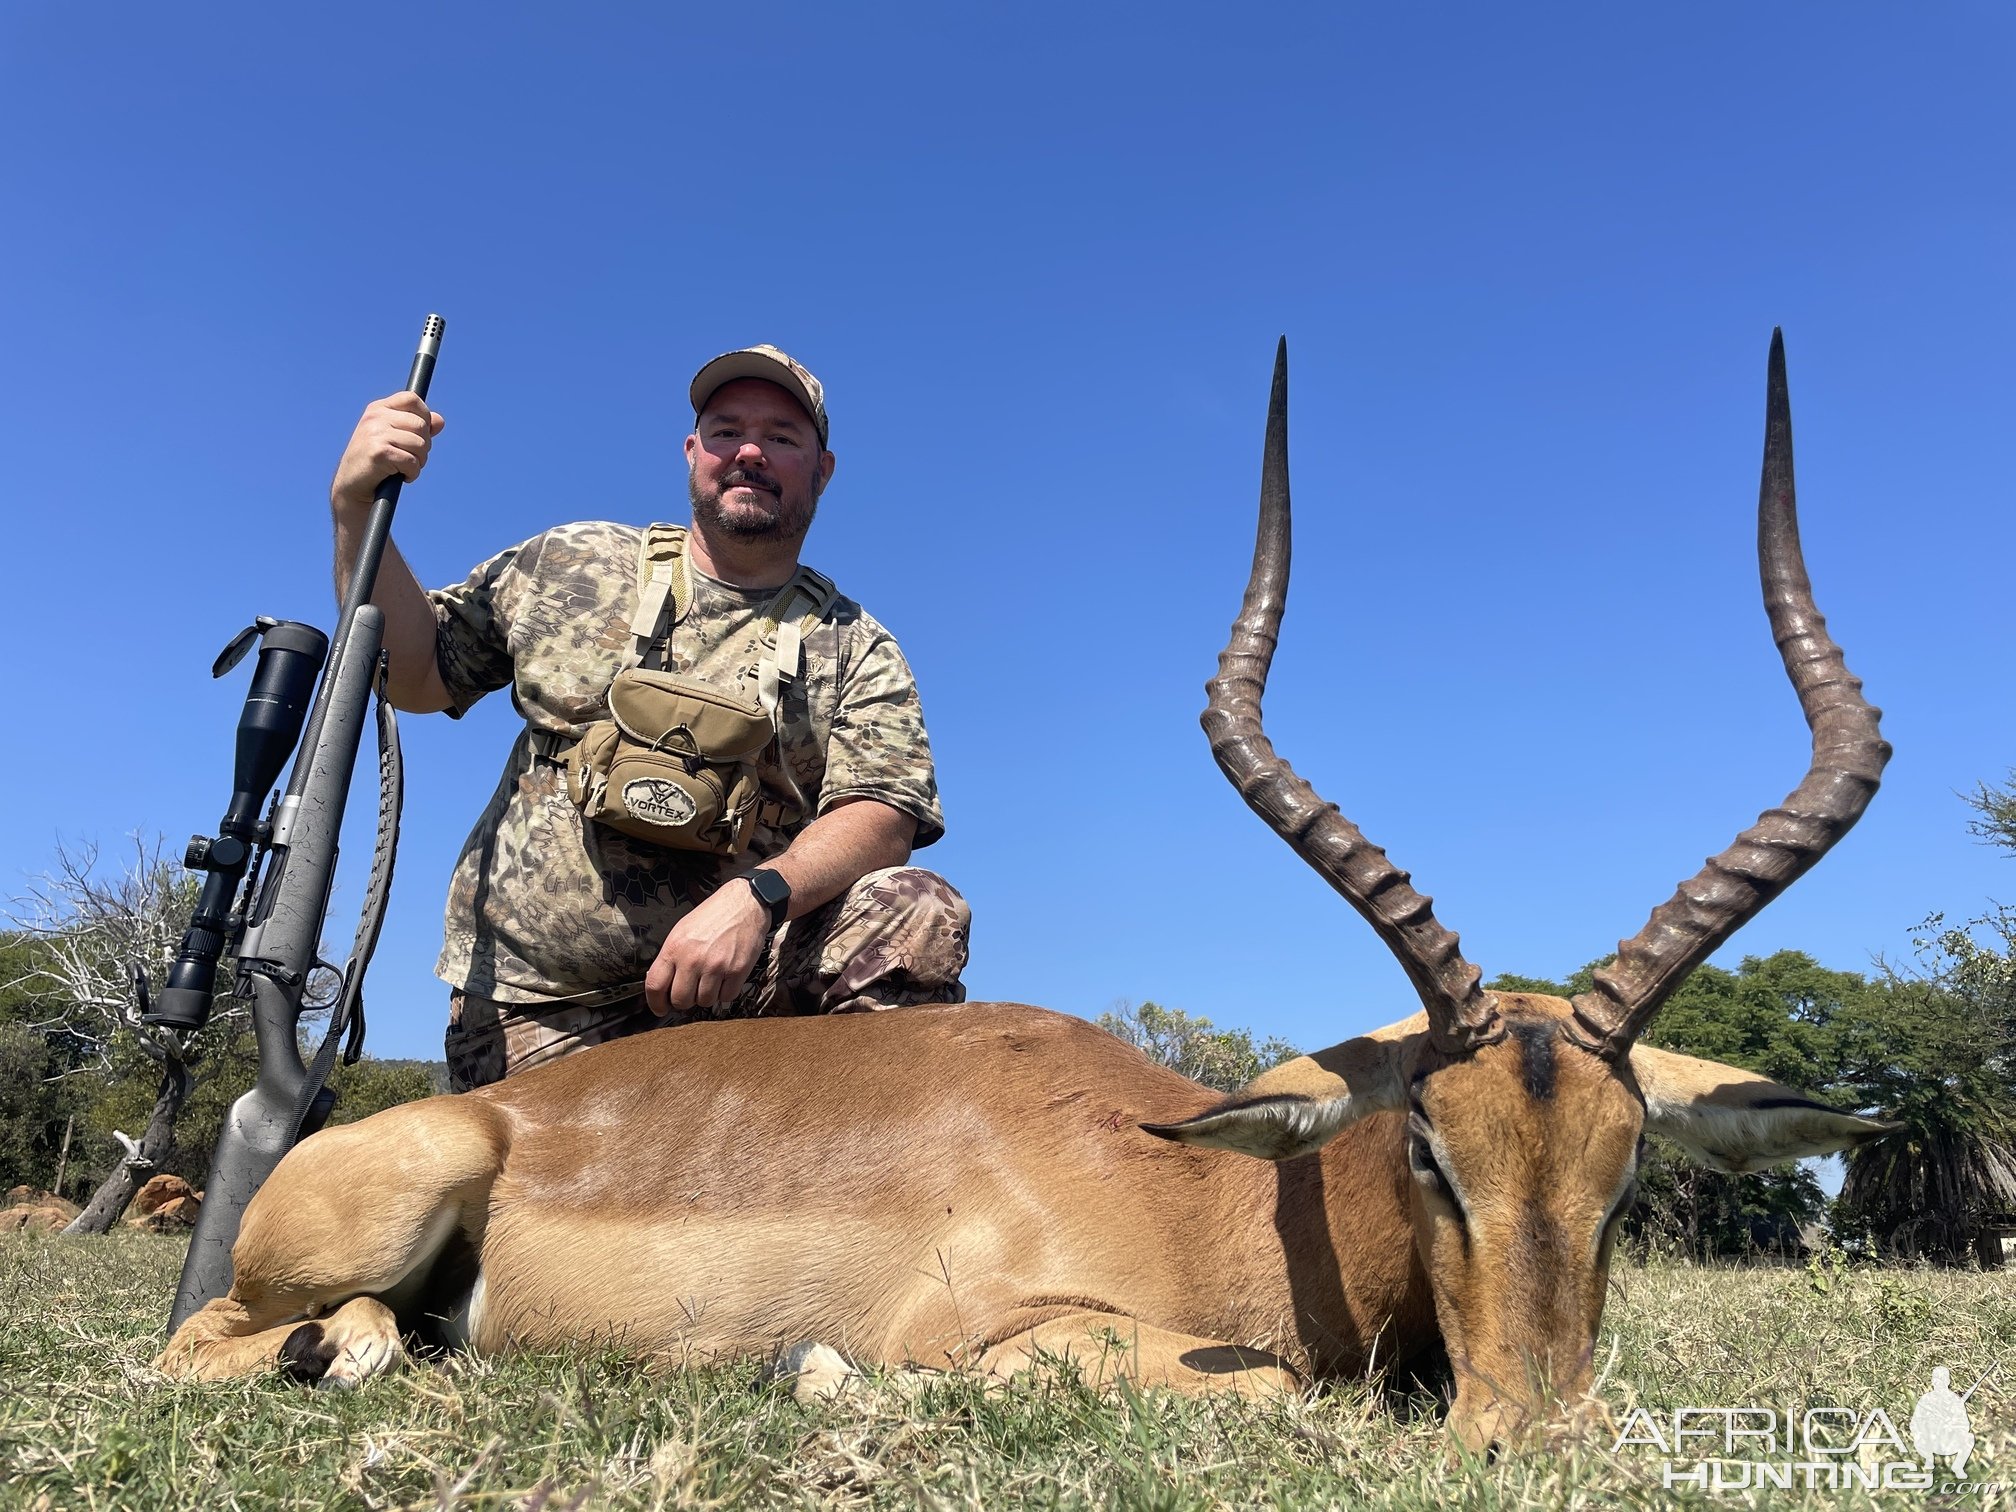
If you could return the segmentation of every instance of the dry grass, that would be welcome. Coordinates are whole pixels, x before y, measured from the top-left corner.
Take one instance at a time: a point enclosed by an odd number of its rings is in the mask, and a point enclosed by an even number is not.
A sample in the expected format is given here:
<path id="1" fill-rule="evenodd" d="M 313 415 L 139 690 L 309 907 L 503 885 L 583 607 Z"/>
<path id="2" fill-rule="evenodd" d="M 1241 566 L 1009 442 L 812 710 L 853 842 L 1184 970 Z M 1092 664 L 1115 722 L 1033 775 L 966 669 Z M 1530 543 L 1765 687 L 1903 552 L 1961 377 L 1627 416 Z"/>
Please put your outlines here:
<path id="1" fill-rule="evenodd" d="M 275 1507 L 646 1508 L 741 1506 L 894 1507 L 1667 1507 L 1679 1496 L 1661 1487 L 1657 1452 L 1633 1446 L 1611 1453 L 1613 1431 L 1484 1465 L 1448 1461 L 1436 1401 L 1345 1383 L 1305 1401 L 1266 1406 L 1091 1392 L 1055 1383 L 988 1392 L 964 1377 L 914 1376 L 869 1380 L 832 1404 L 801 1405 L 749 1366 L 669 1374 L 589 1353 L 455 1361 L 404 1370 L 353 1394 L 306 1392 L 271 1377 L 208 1388 L 165 1383 L 149 1371 L 181 1255 L 177 1242 L 130 1232 L 92 1241 L 0 1236 L 0 1506 L 62 1508 Z M 1996 1361 L 2008 1362 L 1969 1402 L 1979 1443 L 1969 1479 L 2016 1483 L 2016 1287 L 1997 1275 L 1835 1269 L 1705 1269 L 1660 1262 L 1619 1268 L 1600 1353 L 1613 1358 L 1600 1394 L 1616 1422 L 1637 1406 L 1882 1407 L 1902 1430 L 1934 1364 L 1949 1365 L 1960 1388 Z M 1720 1497 L 1725 1504 L 1839 1508 L 1918 1504 L 1921 1494 L 1817 1490 Z M 2016 1508 L 2016 1492 L 1928 1498 L 1932 1504 Z"/>

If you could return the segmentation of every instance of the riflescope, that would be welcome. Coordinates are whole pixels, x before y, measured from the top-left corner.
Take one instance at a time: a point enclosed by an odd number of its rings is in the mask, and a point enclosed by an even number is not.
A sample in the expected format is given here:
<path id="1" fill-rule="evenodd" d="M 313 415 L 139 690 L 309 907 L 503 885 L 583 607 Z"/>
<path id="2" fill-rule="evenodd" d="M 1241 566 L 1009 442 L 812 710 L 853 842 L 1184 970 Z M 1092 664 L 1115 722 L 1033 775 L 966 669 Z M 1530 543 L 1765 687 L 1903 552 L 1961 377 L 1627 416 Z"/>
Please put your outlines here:
<path id="1" fill-rule="evenodd" d="M 208 1021 L 219 962 L 244 919 L 242 904 L 233 918 L 233 900 L 256 850 L 270 839 L 270 830 L 259 815 L 298 741 L 329 646 L 322 631 L 301 622 L 278 622 L 263 617 L 228 645 L 213 668 L 214 677 L 228 673 L 258 637 L 260 648 L 251 686 L 237 725 L 234 790 L 216 837 L 193 836 L 184 857 L 185 868 L 206 873 L 205 883 L 163 990 L 147 1006 L 145 1022 L 185 1031 L 200 1029 Z"/>

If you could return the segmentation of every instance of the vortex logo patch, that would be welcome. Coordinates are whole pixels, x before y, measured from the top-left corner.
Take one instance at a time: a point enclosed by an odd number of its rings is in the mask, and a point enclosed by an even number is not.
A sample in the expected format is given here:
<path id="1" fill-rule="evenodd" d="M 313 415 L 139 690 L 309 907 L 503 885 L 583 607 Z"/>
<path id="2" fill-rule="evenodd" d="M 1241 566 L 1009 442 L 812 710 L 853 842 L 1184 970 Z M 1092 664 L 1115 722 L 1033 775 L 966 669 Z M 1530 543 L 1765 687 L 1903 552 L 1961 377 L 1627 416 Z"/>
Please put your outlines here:
<path id="1" fill-rule="evenodd" d="M 667 779 L 645 778 L 628 782 L 622 790 L 622 802 L 628 813 L 635 818 L 671 827 L 684 825 L 695 817 L 698 808 L 691 795 L 683 788 Z"/>

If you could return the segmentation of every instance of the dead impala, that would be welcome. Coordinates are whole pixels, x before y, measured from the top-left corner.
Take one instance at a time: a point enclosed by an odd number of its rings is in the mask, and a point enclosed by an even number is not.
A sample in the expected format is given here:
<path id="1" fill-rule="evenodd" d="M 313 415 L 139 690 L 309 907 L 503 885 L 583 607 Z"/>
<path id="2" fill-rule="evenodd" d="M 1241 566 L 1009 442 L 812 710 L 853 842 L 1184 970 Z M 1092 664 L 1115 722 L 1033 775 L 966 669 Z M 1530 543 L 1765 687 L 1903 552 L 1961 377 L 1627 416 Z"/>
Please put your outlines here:
<path id="1" fill-rule="evenodd" d="M 1587 1389 L 1612 1248 L 1648 1129 L 1731 1171 L 1852 1146 L 1895 1127 L 1838 1112 L 1751 1073 L 1635 1043 L 1682 977 L 1826 852 L 1872 798 L 1889 748 L 1814 605 L 1798 542 L 1782 345 L 1773 335 L 1758 547 L 1768 619 L 1812 733 L 1812 766 L 1799 786 L 1678 891 L 1575 1000 L 1487 990 L 1409 879 L 1275 755 L 1261 728 L 1260 700 L 1284 606 L 1289 557 L 1285 342 L 1276 362 L 1253 571 L 1204 716 L 1214 755 L 1249 804 L 1372 925 L 1403 965 L 1423 1004 L 1411 1018 L 1270 1070 L 1232 1097 L 1219 1099 L 1081 1020 L 1012 1003 L 930 1007 L 854 1016 L 703 1023 L 609 1045 L 477 1091 L 410 1104 L 314 1136 L 287 1157 L 245 1214 L 231 1292 L 188 1319 L 160 1357 L 163 1370 L 213 1379 L 286 1363 L 301 1377 L 352 1386 L 396 1361 L 404 1328 L 484 1351 L 594 1339 L 686 1358 L 734 1357 L 820 1339 L 861 1363 L 970 1366 L 1000 1376 L 1069 1355 L 1149 1384 L 1269 1393 L 1444 1346 L 1456 1380 L 1451 1430 L 1472 1447 L 1508 1437 Z"/>

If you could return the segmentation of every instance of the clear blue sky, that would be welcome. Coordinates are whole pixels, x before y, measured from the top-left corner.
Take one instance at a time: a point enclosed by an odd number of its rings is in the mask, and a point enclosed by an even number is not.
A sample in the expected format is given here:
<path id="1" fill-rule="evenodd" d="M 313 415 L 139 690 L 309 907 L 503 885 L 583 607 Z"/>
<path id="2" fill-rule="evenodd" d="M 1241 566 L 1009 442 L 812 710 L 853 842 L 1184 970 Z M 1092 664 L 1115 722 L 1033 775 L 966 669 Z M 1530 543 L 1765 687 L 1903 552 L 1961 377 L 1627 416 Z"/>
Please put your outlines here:
<path id="1" fill-rule="evenodd" d="M 1320 1045 L 1411 1010 L 1405 979 L 1366 927 L 1247 812 L 1213 767 L 1195 718 L 1247 568 L 1268 372 L 1277 334 L 1291 339 L 1297 573 L 1268 718 L 1283 753 L 1410 870 L 1484 970 L 1562 975 L 1602 953 L 1804 772 L 1807 740 L 1759 611 L 1752 548 L 1768 335 L 1787 332 L 1808 554 L 1820 601 L 1898 751 L 1863 825 L 1719 957 L 1794 947 L 1859 970 L 1933 908 L 1962 916 L 2016 890 L 2016 864 L 1970 841 L 1957 792 L 2016 763 L 2008 592 L 2016 25 L 2003 5 L 1004 7 L 550 7 L 14 6 L 0 21 L 0 156 L 10 232 L 0 245 L 0 397 L 8 454 L 0 866 L 17 887 L 65 841 L 212 829 L 222 809 L 243 675 L 212 685 L 208 659 L 255 612 L 330 623 L 325 484 L 358 409 L 399 385 L 423 314 L 450 322 L 433 398 L 450 423 L 395 532 L 430 583 L 560 520 L 682 518 L 683 387 L 702 359 L 758 339 L 785 345 L 826 380 L 840 465 L 807 554 L 896 630 L 920 674 L 951 827 L 931 861 L 975 904 L 971 991 L 1093 1015 L 1129 997 Z M 514 715 L 501 695 L 463 721 L 407 720 L 410 792 L 393 919 L 371 981 L 375 1052 L 437 1054 L 445 991 L 430 977 L 447 870 L 509 744 Z M 354 823 L 339 902 L 356 905 L 369 837 Z"/>

